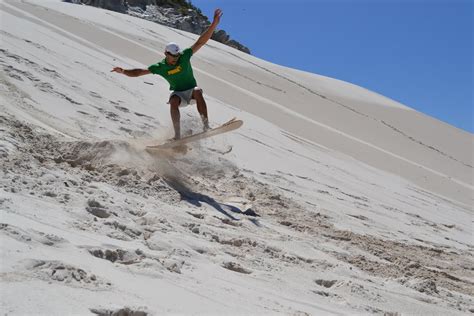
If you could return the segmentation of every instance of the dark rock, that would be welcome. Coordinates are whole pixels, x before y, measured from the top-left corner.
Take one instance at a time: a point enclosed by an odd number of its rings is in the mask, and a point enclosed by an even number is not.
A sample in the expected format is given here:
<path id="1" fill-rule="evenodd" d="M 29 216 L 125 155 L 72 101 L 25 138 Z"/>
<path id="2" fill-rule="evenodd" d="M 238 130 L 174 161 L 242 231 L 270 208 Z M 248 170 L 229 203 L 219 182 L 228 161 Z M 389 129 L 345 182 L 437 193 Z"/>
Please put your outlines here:
<path id="1" fill-rule="evenodd" d="M 101 316 L 146 316 L 149 314 L 145 311 L 133 310 L 127 307 L 124 308 L 115 310 L 99 309 L 97 309 L 91 308 L 90 311 L 95 314 Z"/>
<path id="2" fill-rule="evenodd" d="M 252 272 L 242 267 L 237 263 L 231 262 L 227 262 L 223 264 L 223 267 L 229 270 L 240 273 L 247 274 L 251 274 Z"/>
<path id="3" fill-rule="evenodd" d="M 227 43 L 225 42 L 229 41 L 229 35 L 223 30 L 218 30 L 216 33 L 215 31 L 211 38 L 214 40 L 215 40 L 222 43 Z"/>
<path id="4" fill-rule="evenodd" d="M 98 207 L 87 207 L 86 210 L 90 213 L 97 217 L 102 218 L 106 218 L 110 217 L 111 214 L 104 208 Z"/>
<path id="5" fill-rule="evenodd" d="M 248 216 L 256 217 L 260 217 L 260 215 L 259 215 L 253 210 L 249 208 L 250 209 L 248 209 L 244 212 L 242 213 Z"/>
<path id="6" fill-rule="evenodd" d="M 248 54 L 251 54 L 251 52 L 249 48 L 234 40 L 230 40 L 225 43 L 225 44 L 229 46 L 237 49 Z"/>
<path id="7" fill-rule="evenodd" d="M 98 202 L 94 200 L 88 200 L 88 202 L 87 202 L 89 207 L 94 207 L 103 208 L 105 207 Z"/>
<path id="8" fill-rule="evenodd" d="M 321 286 L 328 288 L 332 287 L 337 281 L 335 280 L 328 280 L 318 279 L 314 281 L 316 282 L 315 283 Z"/>

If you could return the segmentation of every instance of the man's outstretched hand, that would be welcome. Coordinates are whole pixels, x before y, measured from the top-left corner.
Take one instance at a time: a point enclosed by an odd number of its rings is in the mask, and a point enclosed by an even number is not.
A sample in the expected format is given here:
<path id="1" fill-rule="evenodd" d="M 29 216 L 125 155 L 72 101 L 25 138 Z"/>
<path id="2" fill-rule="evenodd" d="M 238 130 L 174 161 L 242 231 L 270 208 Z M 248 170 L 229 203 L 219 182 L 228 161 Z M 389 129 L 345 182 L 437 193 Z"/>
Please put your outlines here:
<path id="1" fill-rule="evenodd" d="M 220 21 L 221 16 L 222 18 L 223 13 L 221 9 L 216 9 L 214 13 L 213 23 L 218 24 Z"/>
<path id="2" fill-rule="evenodd" d="M 113 68 L 111 72 L 116 72 L 122 74 L 124 73 L 124 69 L 123 69 L 120 67 L 116 67 L 114 68 Z"/>

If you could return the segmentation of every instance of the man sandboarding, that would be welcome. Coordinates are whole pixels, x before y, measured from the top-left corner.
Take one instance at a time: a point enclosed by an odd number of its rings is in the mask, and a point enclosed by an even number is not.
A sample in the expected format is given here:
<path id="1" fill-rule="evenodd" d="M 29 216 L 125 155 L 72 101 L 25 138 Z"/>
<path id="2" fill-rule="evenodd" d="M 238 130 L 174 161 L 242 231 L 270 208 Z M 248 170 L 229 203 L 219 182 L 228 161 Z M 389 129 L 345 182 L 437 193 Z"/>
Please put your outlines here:
<path id="1" fill-rule="evenodd" d="M 198 87 L 194 77 L 190 59 L 198 50 L 208 42 L 217 26 L 223 13 L 220 9 L 215 9 L 213 21 L 209 27 L 198 39 L 191 47 L 181 51 L 179 47 L 176 43 L 169 43 L 165 49 L 165 59 L 148 67 L 148 69 L 134 69 L 126 70 L 119 67 L 113 68 L 112 72 L 117 72 L 132 77 L 136 77 L 149 74 L 158 74 L 168 81 L 172 92 L 169 97 L 170 111 L 174 129 L 175 135 L 173 139 L 178 141 L 181 137 L 180 128 L 180 114 L 179 107 L 187 106 L 193 98 L 197 104 L 197 108 L 203 123 L 203 131 L 209 130 L 209 123 L 206 103 L 204 99 L 202 89 Z"/>

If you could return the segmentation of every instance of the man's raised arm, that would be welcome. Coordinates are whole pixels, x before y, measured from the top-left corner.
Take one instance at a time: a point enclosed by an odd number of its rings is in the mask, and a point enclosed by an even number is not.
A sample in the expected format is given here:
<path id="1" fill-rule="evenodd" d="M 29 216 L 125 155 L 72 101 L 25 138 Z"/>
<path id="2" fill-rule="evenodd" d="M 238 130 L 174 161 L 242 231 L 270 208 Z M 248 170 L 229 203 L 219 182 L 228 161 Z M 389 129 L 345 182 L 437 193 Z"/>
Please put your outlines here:
<path id="1" fill-rule="evenodd" d="M 131 69 L 129 70 L 123 69 L 119 67 L 115 67 L 111 72 L 115 72 L 123 74 L 130 77 L 136 77 L 149 74 L 152 73 L 147 69 Z"/>
<path id="2" fill-rule="evenodd" d="M 207 41 L 211 38 L 215 29 L 219 23 L 220 19 L 223 14 L 222 10 L 220 9 L 216 9 L 214 15 L 213 21 L 209 27 L 198 39 L 195 44 L 194 43 L 191 47 L 194 55 L 203 45 L 205 45 Z"/>

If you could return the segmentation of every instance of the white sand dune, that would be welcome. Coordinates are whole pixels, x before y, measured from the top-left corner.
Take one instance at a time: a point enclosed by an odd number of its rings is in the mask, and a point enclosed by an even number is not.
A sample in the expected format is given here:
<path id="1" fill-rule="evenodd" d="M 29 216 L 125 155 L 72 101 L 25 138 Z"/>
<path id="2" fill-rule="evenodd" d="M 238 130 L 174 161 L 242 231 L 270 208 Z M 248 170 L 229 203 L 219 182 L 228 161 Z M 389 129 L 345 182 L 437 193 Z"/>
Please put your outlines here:
<path id="1" fill-rule="evenodd" d="M 185 48 L 197 40 L 195 35 L 113 12 L 55 1 L 0 1 L 1 35 L 0 60 L 0 159 L 1 307 L 8 315 L 122 314 L 249 315 L 396 314 L 453 315 L 473 312 L 474 270 L 472 235 L 474 136 L 385 97 L 345 82 L 272 64 L 212 41 L 192 58 L 198 84 L 204 89 L 212 126 L 236 116 L 246 122 L 240 130 L 196 143 L 186 155 L 161 155 L 144 152 L 145 145 L 168 139 L 171 133 L 166 82 L 152 75 L 132 79 L 109 71 L 115 66 L 141 69 L 163 58 L 162 52 L 166 43 L 173 40 Z M 181 112 L 185 131 L 200 128 L 196 110 L 190 106 Z"/>

